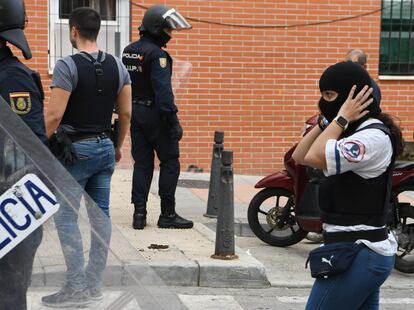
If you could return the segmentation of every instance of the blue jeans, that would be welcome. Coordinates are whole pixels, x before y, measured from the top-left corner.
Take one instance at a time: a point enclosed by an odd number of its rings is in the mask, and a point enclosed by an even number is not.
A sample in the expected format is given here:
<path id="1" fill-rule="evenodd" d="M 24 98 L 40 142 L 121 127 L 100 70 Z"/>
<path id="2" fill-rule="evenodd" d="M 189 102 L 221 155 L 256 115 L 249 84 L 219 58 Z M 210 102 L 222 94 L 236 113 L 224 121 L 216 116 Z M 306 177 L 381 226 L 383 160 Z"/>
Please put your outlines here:
<path id="1" fill-rule="evenodd" d="M 86 207 L 91 227 L 91 243 L 88 266 L 84 268 L 85 261 L 83 251 L 82 236 L 77 222 L 82 193 L 78 190 L 74 189 L 78 194 L 74 194 L 71 205 L 63 203 L 54 218 L 67 268 L 66 285 L 75 290 L 81 290 L 87 287 L 100 287 L 102 275 L 106 265 L 111 234 L 111 223 L 109 215 L 110 184 L 115 165 L 115 153 L 113 144 L 110 139 L 93 138 L 79 141 L 73 144 L 79 159 L 75 164 L 65 167 L 98 206 L 92 205 L 86 200 Z"/>
<path id="2" fill-rule="evenodd" d="M 394 266 L 395 256 L 383 256 L 373 251 L 367 247 L 363 247 L 358 253 L 349 270 L 341 274 L 325 279 L 316 279 L 313 286 L 306 306 L 306 310 L 325 309 L 345 310 L 356 309 L 372 310 L 379 309 L 379 302 L 380 288 L 391 272 Z"/>

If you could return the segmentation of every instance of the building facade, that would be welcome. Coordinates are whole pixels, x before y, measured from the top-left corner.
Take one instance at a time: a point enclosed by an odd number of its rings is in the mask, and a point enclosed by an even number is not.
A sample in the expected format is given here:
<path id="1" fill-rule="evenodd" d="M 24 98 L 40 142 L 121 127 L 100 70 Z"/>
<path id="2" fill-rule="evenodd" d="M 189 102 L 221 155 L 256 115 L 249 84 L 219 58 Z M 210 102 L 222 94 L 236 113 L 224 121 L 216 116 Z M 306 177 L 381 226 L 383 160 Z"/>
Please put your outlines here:
<path id="1" fill-rule="evenodd" d="M 29 64 L 41 73 L 47 96 L 54 63 L 61 57 L 73 53 L 68 38 L 68 15 L 75 6 L 93 6 L 102 13 L 103 21 L 99 42 L 101 49 L 120 55 L 124 46 L 138 38 L 138 27 L 146 7 L 159 3 L 164 3 L 179 10 L 194 25 L 192 30 L 175 34 L 167 49 L 175 60 L 174 83 L 179 114 L 185 133 L 181 145 L 182 170 L 193 164 L 208 171 L 210 167 L 214 130 L 225 131 L 225 148 L 234 151 L 235 173 L 263 175 L 282 168 L 284 154 L 300 137 L 305 119 L 316 113 L 319 97 L 318 80 L 325 67 L 341 60 L 350 49 L 360 48 L 368 54 L 368 70 L 381 88 L 383 110 L 399 117 L 406 141 L 413 141 L 414 121 L 414 44 L 413 31 L 414 0 L 357 0 L 350 2 L 338 0 L 224 0 L 218 1 L 184 0 L 159 1 L 131 0 L 25 0 L 29 19 L 27 34 L 34 56 Z M 131 166 L 133 160 L 126 155 L 122 166 Z"/>

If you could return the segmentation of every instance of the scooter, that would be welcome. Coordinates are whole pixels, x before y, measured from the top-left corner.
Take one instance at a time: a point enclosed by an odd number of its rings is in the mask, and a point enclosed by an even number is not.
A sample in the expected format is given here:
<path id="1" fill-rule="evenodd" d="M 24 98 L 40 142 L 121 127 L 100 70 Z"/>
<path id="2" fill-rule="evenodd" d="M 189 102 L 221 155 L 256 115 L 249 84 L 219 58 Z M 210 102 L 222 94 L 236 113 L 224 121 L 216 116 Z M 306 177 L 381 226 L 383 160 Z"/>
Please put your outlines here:
<path id="1" fill-rule="evenodd" d="M 308 167 L 296 164 L 291 156 L 296 146 L 295 144 L 284 156 L 284 170 L 269 175 L 259 181 L 254 188 L 264 188 L 252 198 L 248 208 L 248 222 L 251 229 L 259 239 L 272 246 L 284 247 L 294 245 L 306 237 L 309 232 L 322 233 L 322 223 L 319 215 L 319 211 L 300 203 L 305 187 L 309 180 Z M 393 204 L 392 217 L 387 226 L 394 234 L 398 242 L 398 252 L 396 256 L 395 269 L 405 273 L 414 273 L 414 225 L 414 162 L 396 161 L 392 178 L 392 198 Z M 317 124 L 318 114 L 307 120 L 302 136 L 308 133 Z"/>

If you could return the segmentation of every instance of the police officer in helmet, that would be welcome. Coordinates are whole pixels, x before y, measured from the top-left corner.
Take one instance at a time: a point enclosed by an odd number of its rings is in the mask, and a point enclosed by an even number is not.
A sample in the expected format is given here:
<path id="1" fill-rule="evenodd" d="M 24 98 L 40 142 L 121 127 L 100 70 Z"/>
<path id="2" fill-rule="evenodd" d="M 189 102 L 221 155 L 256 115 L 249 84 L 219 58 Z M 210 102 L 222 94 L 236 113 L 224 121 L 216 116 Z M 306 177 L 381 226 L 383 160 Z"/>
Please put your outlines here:
<path id="1" fill-rule="evenodd" d="M 185 219 L 175 213 L 175 192 L 180 171 L 179 154 L 179 141 L 182 137 L 183 132 L 177 116 L 178 109 L 175 104 L 171 81 L 172 69 L 172 57 L 163 49 L 172 37 L 172 31 L 179 30 L 191 29 L 191 25 L 176 10 L 163 5 L 156 5 L 149 8 L 143 17 L 142 24 L 139 28 L 140 39 L 126 47 L 123 54 L 123 62 L 130 74 L 132 82 L 133 109 L 131 126 L 132 154 L 135 162 L 134 166 L 132 196 L 132 202 L 134 206 L 133 229 L 143 229 L 146 225 L 146 204 L 153 174 L 154 166 L 154 150 L 160 161 L 159 194 L 161 199 L 161 213 L 157 225 L 161 228 L 193 228 L 193 222 Z"/>
<path id="2" fill-rule="evenodd" d="M 9 43 L 21 50 L 25 59 L 30 59 L 32 55 L 24 33 L 26 18 L 25 8 L 23 0 L 0 0 L 0 96 L 9 104 L 12 111 L 19 115 L 42 142 L 46 142 L 43 108 L 43 91 L 39 74 L 31 70 L 17 59 L 7 45 Z M 0 259 L 0 309 L 27 310 L 26 296 L 27 290 L 30 285 L 34 257 L 42 238 L 42 228 L 40 227 L 33 232 L 14 248 Z M 10 184 L 0 184 L 2 189 L 11 186 L 16 180 L 11 180 Z M 0 156 L 5 156 L 2 145 L 0 145 L 2 151 Z M 4 164 L 4 158 L 0 158 L 0 165 Z M 2 175 L 3 179 L 7 179 L 8 175 Z"/>

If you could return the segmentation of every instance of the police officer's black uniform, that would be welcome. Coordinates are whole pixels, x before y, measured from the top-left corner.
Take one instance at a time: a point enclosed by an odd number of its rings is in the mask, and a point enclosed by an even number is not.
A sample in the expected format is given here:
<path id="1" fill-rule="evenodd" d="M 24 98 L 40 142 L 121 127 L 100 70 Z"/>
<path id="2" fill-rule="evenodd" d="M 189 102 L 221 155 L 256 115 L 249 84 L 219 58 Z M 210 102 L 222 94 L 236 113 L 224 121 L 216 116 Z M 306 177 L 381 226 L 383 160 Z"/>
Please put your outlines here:
<path id="1" fill-rule="evenodd" d="M 43 110 L 43 91 L 40 80 L 40 76 L 20 62 L 12 53 L 8 47 L 4 46 L 0 48 L 0 95 L 7 101 L 14 112 L 19 115 L 43 143 L 47 141 L 45 130 Z M 0 310 L 22 310 L 27 309 L 26 300 L 26 293 L 30 283 L 34 258 L 37 249 L 42 239 L 42 227 L 36 230 L 0 260 Z M 0 0 L 0 39 L 11 43 L 21 49 L 26 59 L 31 58 L 31 53 L 23 32 L 25 24 L 25 15 L 24 4 L 22 0 Z M 4 147 L 0 146 L 2 151 L 0 157 L 7 156 L 3 151 Z M 4 160 L 0 159 L 1 164 Z"/>
<path id="2" fill-rule="evenodd" d="M 134 229 L 143 229 L 146 224 L 146 204 L 154 169 L 154 149 L 160 161 L 159 194 L 161 198 L 161 214 L 157 225 L 162 228 L 189 228 L 193 227 L 193 222 L 184 219 L 175 213 L 175 192 L 180 171 L 179 154 L 179 141 L 182 136 L 182 130 L 177 117 L 178 110 L 175 104 L 171 81 L 172 69 L 172 59 L 167 52 L 162 49 L 171 38 L 165 29 L 174 30 L 192 28 L 179 13 L 162 5 L 157 5 L 150 8 L 144 16 L 140 31 L 141 39 L 131 44 L 125 48 L 122 60 L 130 74 L 132 82 L 132 90 L 133 106 L 131 127 L 132 153 L 135 162 L 134 166 L 132 198 L 135 208 L 133 224 Z"/>

